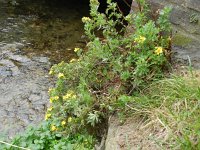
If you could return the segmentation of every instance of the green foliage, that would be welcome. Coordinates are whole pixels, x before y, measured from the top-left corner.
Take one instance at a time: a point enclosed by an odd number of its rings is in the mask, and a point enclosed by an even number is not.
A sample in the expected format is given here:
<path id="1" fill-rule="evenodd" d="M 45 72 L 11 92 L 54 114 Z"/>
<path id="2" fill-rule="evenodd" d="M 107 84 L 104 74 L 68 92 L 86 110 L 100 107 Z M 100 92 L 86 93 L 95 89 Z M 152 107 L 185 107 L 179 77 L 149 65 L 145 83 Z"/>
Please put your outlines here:
<path id="1" fill-rule="evenodd" d="M 64 149 L 71 150 L 89 150 L 93 149 L 95 141 L 93 137 L 89 135 L 84 133 L 80 134 L 77 133 L 73 135 L 68 134 L 67 136 L 62 136 L 62 134 L 58 132 L 56 133 L 49 130 L 50 126 L 50 122 L 44 122 L 38 127 L 29 127 L 27 131 L 25 133 L 14 138 L 11 144 L 16 145 L 20 147 L 28 148 L 32 150 L 66 150 Z M 18 148 L 12 146 L 0 145 L 1 149 L 8 150 L 18 150 Z"/>
<path id="2" fill-rule="evenodd" d="M 62 62 L 52 67 L 50 73 L 58 77 L 55 88 L 49 90 L 51 107 L 47 110 L 46 119 L 47 126 L 36 129 L 33 133 L 29 131 L 26 137 L 15 138 L 14 143 L 24 146 L 31 146 L 37 144 L 37 149 L 58 148 L 64 146 L 79 147 L 75 149 L 92 149 L 95 140 L 89 135 L 98 135 L 98 127 L 99 123 L 106 124 L 109 114 L 123 107 L 125 102 L 118 102 L 119 97 L 122 99 L 121 95 L 132 95 L 134 91 L 154 79 L 162 76 L 162 71 L 167 61 L 166 57 L 170 49 L 170 24 L 168 20 L 169 10 L 168 8 L 163 9 L 160 13 L 158 20 L 154 21 L 147 17 L 149 14 L 148 7 L 144 0 L 138 0 L 141 8 L 137 13 L 129 15 L 125 17 L 118 11 L 117 4 L 109 0 L 107 0 L 108 6 L 105 14 L 98 12 L 99 3 L 98 0 L 90 0 L 90 12 L 91 18 L 83 16 L 82 20 L 85 24 L 84 28 L 85 32 L 89 39 L 86 50 L 82 50 L 78 48 L 74 49 L 79 59 L 73 59 L 68 63 Z M 125 21 L 132 29 L 128 32 L 126 26 L 124 26 Z M 90 144 L 85 144 L 81 139 L 86 139 Z"/>

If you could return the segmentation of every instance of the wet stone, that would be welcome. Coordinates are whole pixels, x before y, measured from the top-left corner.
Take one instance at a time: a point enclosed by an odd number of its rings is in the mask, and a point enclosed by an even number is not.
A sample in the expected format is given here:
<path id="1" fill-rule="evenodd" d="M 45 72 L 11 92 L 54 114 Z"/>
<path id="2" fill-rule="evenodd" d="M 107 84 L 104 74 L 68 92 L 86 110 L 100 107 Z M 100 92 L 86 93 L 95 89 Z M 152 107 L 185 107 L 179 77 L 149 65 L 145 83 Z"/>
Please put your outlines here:
<path id="1" fill-rule="evenodd" d="M 39 57 L 32 59 L 22 54 L 16 54 L 14 53 L 20 49 L 12 44 L 5 48 L 5 45 L 1 47 L 0 55 L 4 59 L 0 59 L 0 115 L 0 133 L 5 135 L 6 138 L 11 138 L 17 133 L 24 131 L 25 127 L 31 124 L 37 124 L 43 120 L 46 107 L 48 103 L 48 91 L 47 93 L 48 88 L 51 84 L 48 77 L 48 71 L 50 67 L 50 63 L 46 57 Z"/>

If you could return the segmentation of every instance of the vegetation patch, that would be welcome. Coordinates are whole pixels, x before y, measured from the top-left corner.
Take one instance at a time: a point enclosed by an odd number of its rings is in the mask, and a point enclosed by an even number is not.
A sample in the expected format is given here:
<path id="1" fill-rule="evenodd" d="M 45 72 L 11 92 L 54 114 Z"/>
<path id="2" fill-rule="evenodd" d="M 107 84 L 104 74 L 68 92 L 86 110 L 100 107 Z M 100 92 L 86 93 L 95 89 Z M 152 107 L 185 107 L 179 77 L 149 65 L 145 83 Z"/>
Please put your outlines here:
<path id="1" fill-rule="evenodd" d="M 200 82 L 197 78 L 191 77 L 183 78 L 179 76 L 175 76 L 170 78 L 157 81 L 151 84 L 137 95 L 129 97 L 123 96 L 121 100 L 126 108 L 128 106 L 135 109 L 133 109 L 132 113 L 143 116 L 147 118 L 143 127 L 148 128 L 154 128 L 154 132 L 150 135 L 158 135 L 159 130 L 162 136 L 152 136 L 154 141 L 158 144 L 160 148 L 165 149 L 181 149 L 185 150 L 200 149 L 200 139 L 199 128 L 200 116 L 199 118 L 200 110 L 200 89 L 199 82 Z M 130 114 L 130 108 L 129 111 Z"/>
<path id="2" fill-rule="evenodd" d="M 107 121 L 109 116 L 114 113 L 124 111 L 124 104 L 133 96 L 144 88 L 154 80 L 163 77 L 163 71 L 168 63 L 167 58 L 169 57 L 171 45 L 171 30 L 168 18 L 171 9 L 166 7 L 158 12 L 159 16 L 157 20 L 151 20 L 149 16 L 149 11 L 148 6 L 144 0 L 138 0 L 139 11 L 124 17 L 117 8 L 117 4 L 109 0 L 107 0 L 108 7 L 104 13 L 98 13 L 99 4 L 98 0 L 90 0 L 90 17 L 83 17 L 82 20 L 85 24 L 85 33 L 89 39 L 86 50 L 74 48 L 78 58 L 73 58 L 69 63 L 63 62 L 53 66 L 49 73 L 57 77 L 57 81 L 55 87 L 49 90 L 50 100 L 51 105 L 48 109 L 45 118 L 45 122 L 39 127 L 28 130 L 26 134 L 15 138 L 12 144 L 33 149 L 73 149 L 78 150 L 89 149 L 93 149 L 107 130 Z M 144 106 L 148 106 L 151 102 L 144 98 L 138 99 L 137 105 L 141 112 Z M 125 22 L 129 24 L 133 30 L 129 33 L 126 32 Z M 6 149 L 17 149 L 9 145 Z M 160 104 L 160 101 L 155 101 L 156 106 Z M 98 32 L 103 33 L 97 37 Z"/>

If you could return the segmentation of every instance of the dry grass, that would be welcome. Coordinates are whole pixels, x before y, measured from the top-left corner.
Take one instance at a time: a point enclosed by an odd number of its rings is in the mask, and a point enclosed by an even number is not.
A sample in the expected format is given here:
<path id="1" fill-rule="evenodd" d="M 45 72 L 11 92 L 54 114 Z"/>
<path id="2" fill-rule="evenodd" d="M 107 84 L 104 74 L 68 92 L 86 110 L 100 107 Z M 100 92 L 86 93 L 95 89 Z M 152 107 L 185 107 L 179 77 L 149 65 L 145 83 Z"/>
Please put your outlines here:
<path id="1" fill-rule="evenodd" d="M 191 72 L 183 72 L 179 72 L 175 75 L 173 75 L 169 78 L 159 81 L 155 82 L 142 91 L 137 97 L 133 97 L 133 101 L 128 104 L 128 107 L 132 108 L 135 116 L 142 116 L 146 118 L 142 123 L 138 124 L 137 130 L 135 130 L 132 139 L 138 139 L 144 141 L 141 146 L 140 149 L 149 149 L 144 147 L 147 145 L 153 145 L 155 150 L 155 144 L 157 145 L 157 149 L 164 149 L 199 150 L 200 148 L 200 76 L 199 71 Z M 131 149 L 136 149 L 134 145 L 140 144 L 139 140 L 135 141 L 129 141 Z"/>

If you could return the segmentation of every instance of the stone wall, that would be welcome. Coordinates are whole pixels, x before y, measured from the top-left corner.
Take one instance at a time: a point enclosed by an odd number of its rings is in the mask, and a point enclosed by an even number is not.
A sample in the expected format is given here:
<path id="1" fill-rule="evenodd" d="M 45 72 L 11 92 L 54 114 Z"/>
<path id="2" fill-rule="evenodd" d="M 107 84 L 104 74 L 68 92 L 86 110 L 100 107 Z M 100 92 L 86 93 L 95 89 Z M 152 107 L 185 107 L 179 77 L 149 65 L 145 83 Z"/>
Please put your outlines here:
<path id="1" fill-rule="evenodd" d="M 165 6 L 172 6 L 172 10 L 170 18 L 171 22 L 173 26 L 173 55 L 176 61 L 179 62 L 183 62 L 187 65 L 191 59 L 191 61 L 193 66 L 197 67 L 195 68 L 200 68 L 200 0 L 148 0 L 148 1 L 150 5 L 154 10 L 157 9 L 161 8 Z M 133 0 L 133 4 L 131 5 L 134 5 L 134 0 Z"/>

